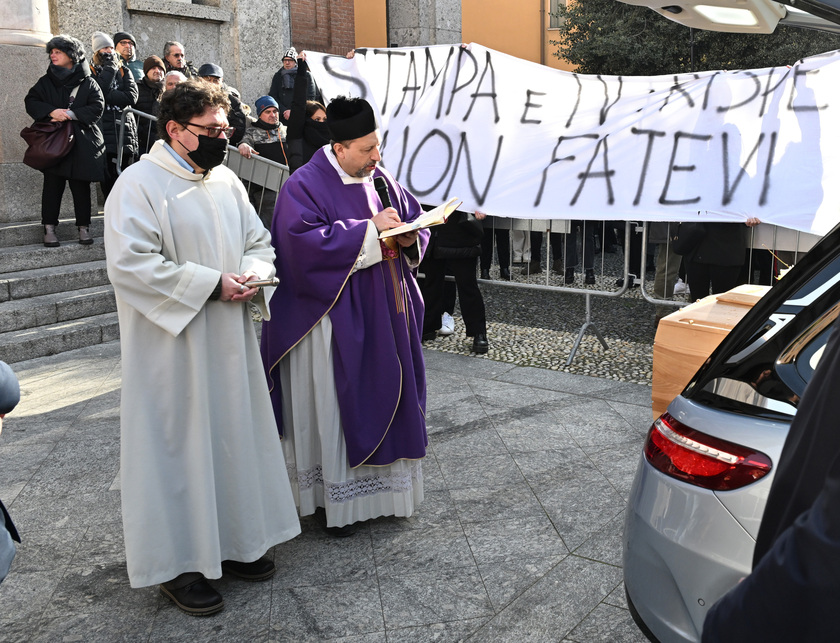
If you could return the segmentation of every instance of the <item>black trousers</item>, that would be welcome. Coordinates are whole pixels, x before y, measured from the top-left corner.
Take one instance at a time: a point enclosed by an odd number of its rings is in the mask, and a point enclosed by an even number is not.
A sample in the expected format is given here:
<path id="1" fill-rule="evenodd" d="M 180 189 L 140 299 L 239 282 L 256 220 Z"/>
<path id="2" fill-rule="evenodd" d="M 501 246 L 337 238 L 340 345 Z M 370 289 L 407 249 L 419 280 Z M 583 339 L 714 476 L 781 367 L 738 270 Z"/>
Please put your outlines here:
<path id="1" fill-rule="evenodd" d="M 425 304 L 423 335 L 440 329 L 442 315 L 446 308 L 446 276 L 448 270 L 454 278 L 460 302 L 460 307 L 466 330 L 466 335 L 470 337 L 480 334 L 486 334 L 486 322 L 484 301 L 477 282 L 476 271 L 477 258 L 455 259 L 437 259 L 425 257 L 420 268 L 425 277 L 421 284 L 421 290 Z"/>
<path id="2" fill-rule="evenodd" d="M 117 169 L 117 153 L 106 153 L 105 176 L 100 183 L 103 193 L 106 199 L 119 176 Z M 124 170 L 135 161 L 134 156 L 124 152 L 121 170 Z"/>
<path id="3" fill-rule="evenodd" d="M 693 300 L 701 299 L 711 294 L 717 294 L 725 292 L 741 284 L 740 277 L 742 266 L 723 266 L 689 261 L 686 269 L 689 289 Z"/>
<path id="4" fill-rule="evenodd" d="M 493 241 L 495 237 L 495 241 L 500 269 L 509 268 L 510 264 L 510 238 L 508 229 L 494 228 L 491 235 L 491 229 L 485 227 L 481 244 L 482 252 L 480 260 L 480 266 L 481 270 L 489 270 L 492 264 L 493 252 Z"/>
<path id="5" fill-rule="evenodd" d="M 71 193 L 73 198 L 76 226 L 89 226 L 91 219 L 91 203 L 90 182 L 65 178 L 44 172 L 44 180 L 42 194 L 42 225 L 58 225 L 60 208 L 65 186 L 69 181 Z"/>

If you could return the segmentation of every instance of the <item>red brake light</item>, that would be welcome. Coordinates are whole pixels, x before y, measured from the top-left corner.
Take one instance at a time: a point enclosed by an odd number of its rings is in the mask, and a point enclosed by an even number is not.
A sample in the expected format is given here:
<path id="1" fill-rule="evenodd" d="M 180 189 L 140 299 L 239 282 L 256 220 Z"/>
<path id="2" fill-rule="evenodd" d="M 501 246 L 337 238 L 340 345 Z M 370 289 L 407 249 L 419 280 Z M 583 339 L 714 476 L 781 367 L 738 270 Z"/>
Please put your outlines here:
<path id="1" fill-rule="evenodd" d="M 736 489 L 752 483 L 766 475 L 773 468 L 770 458 L 764 454 L 724 440 L 718 439 L 685 426 L 667 413 L 654 422 L 648 434 L 644 448 L 646 458 L 650 464 L 660 471 L 672 477 L 698 486 L 716 491 L 724 491 Z"/>

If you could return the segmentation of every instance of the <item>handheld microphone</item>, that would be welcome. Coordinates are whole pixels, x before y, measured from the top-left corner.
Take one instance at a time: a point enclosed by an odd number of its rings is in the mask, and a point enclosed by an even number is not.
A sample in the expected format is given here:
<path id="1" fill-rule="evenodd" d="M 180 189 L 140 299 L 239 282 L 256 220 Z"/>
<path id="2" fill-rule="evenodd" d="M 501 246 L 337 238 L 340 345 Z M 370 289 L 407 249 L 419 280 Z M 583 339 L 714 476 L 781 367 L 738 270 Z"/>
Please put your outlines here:
<path id="1" fill-rule="evenodd" d="M 374 187 L 385 209 L 386 208 L 393 207 L 391 201 L 386 180 L 381 176 L 374 177 Z"/>

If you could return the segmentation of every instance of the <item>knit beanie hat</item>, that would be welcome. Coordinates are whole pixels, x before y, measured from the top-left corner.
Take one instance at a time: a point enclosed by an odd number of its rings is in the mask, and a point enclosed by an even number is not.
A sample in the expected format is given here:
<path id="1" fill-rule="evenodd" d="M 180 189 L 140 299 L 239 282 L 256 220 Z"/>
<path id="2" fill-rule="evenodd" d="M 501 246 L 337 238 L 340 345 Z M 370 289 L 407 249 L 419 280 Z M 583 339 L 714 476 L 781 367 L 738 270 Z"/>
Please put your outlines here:
<path id="1" fill-rule="evenodd" d="M 329 103 L 326 110 L 328 127 L 333 141 L 348 141 L 366 136 L 378 128 L 376 118 L 372 107 L 367 101 L 361 98 L 351 98 L 344 96 L 339 96 Z"/>
<path id="2" fill-rule="evenodd" d="M 53 49 L 57 49 L 63 52 L 76 64 L 85 58 L 85 52 L 83 43 L 74 37 L 64 34 L 59 34 L 50 39 L 46 46 L 46 50 L 48 55 Z"/>
<path id="3" fill-rule="evenodd" d="M 273 97 L 267 95 L 259 98 L 255 101 L 255 105 L 257 112 L 257 116 L 260 116 L 264 110 L 270 107 L 273 107 L 279 110 L 279 106 L 277 102 Z"/>
<path id="4" fill-rule="evenodd" d="M 96 31 L 92 37 L 92 47 L 94 54 L 107 47 L 114 47 L 114 41 L 106 34 L 100 31 Z"/>
<path id="5" fill-rule="evenodd" d="M 298 54 L 298 53 L 294 47 L 290 47 L 284 54 L 282 58 L 284 59 L 289 58 L 293 60 L 294 61 L 296 61 Z"/>
<path id="6" fill-rule="evenodd" d="M 0 415 L 4 415 L 12 411 L 18 403 L 20 399 L 20 389 L 18 380 L 11 368 L 4 362 L 0 361 Z"/>
<path id="7" fill-rule="evenodd" d="M 149 69 L 156 67 L 160 68 L 165 74 L 166 70 L 163 60 L 159 57 L 155 55 L 151 55 L 145 59 L 143 66 L 144 75 L 148 75 Z"/>
<path id="8" fill-rule="evenodd" d="M 123 40 L 130 40 L 136 49 L 137 46 L 135 38 L 130 33 L 126 32 L 116 32 L 113 37 L 113 42 L 118 43 Z"/>

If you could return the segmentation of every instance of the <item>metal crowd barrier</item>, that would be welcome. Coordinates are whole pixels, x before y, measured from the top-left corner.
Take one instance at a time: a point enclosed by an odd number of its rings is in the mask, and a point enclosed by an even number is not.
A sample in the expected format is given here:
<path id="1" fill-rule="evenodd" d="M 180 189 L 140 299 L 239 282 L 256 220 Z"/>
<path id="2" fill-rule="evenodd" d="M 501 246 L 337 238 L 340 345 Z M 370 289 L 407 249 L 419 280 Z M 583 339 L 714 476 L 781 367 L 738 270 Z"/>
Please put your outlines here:
<path id="1" fill-rule="evenodd" d="M 258 156 L 253 156 L 249 159 L 242 156 L 235 147 L 229 145 L 225 164 L 240 177 L 248 190 L 249 197 L 265 226 L 270 229 L 275 202 L 281 186 L 289 176 L 289 167 Z M 125 140 L 125 131 L 127 114 L 133 114 L 139 125 L 142 118 L 154 124 L 158 120 L 155 116 L 130 108 L 125 108 L 120 125 L 120 141 Z M 154 127 L 151 126 L 147 140 L 138 141 L 141 151 L 145 152 L 157 138 Z M 117 159 L 118 173 L 123 164 L 124 149 L 122 145 L 118 149 Z"/>
<path id="2" fill-rule="evenodd" d="M 485 219 L 485 242 L 491 247 L 489 275 L 483 271 L 488 262 L 486 247 L 482 270 L 486 278 L 479 281 L 503 287 L 556 291 L 584 295 L 586 307 L 585 318 L 571 349 L 566 365 L 571 364 L 587 330 L 592 330 L 605 349 L 607 344 L 591 317 L 591 297 L 638 296 L 655 305 L 657 317 L 694 301 L 688 288 L 681 257 L 674 253 L 667 238 L 662 244 L 650 241 L 650 223 L 603 221 L 587 221 L 585 227 L 580 221 L 489 218 Z M 744 283 L 772 285 L 782 270 L 792 265 L 819 240 L 818 236 L 767 224 L 749 229 Z M 594 270 L 594 283 L 585 283 L 587 264 Z M 584 236 L 594 233 L 597 241 L 587 247 Z M 571 283 L 567 283 L 566 267 L 572 268 Z M 502 274 L 502 267 L 510 270 L 510 278 Z M 656 282 L 657 267 L 661 272 L 658 288 Z M 539 241 L 539 252 L 534 252 L 534 241 Z M 623 237 L 623 248 L 617 244 Z M 538 266 L 535 256 L 541 257 Z"/>

